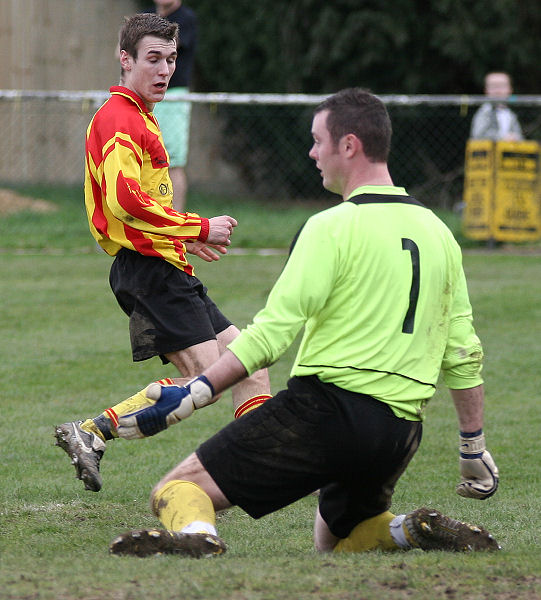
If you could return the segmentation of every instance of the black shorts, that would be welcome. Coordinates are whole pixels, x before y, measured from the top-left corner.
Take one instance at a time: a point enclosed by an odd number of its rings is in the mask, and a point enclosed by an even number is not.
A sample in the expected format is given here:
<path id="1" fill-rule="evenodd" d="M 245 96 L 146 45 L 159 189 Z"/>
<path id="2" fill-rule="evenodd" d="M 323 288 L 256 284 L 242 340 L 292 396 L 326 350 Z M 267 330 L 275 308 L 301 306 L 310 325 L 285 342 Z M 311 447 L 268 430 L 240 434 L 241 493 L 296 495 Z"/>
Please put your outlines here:
<path id="1" fill-rule="evenodd" d="M 198 278 L 189 275 L 162 259 L 145 256 L 127 249 L 122 249 L 117 255 L 111 266 L 109 279 L 111 287 L 120 306 L 130 319 L 129 326 L 133 360 L 140 361 L 159 355 L 164 363 L 169 362 L 163 356 L 215 338 L 217 334 L 228 328 L 231 324 L 207 295 L 207 290 Z"/>
<path id="2" fill-rule="evenodd" d="M 395 485 L 419 446 L 422 433 L 422 423 L 398 418 L 387 405 L 371 397 L 347 391 L 311 376 L 290 378 L 288 387 L 257 409 L 232 422 L 198 448 L 197 456 L 230 502 L 239 506 L 255 519 L 275 511 L 320 488 L 319 505 L 321 514 L 333 534 L 344 539 L 358 523 L 389 509 Z"/>

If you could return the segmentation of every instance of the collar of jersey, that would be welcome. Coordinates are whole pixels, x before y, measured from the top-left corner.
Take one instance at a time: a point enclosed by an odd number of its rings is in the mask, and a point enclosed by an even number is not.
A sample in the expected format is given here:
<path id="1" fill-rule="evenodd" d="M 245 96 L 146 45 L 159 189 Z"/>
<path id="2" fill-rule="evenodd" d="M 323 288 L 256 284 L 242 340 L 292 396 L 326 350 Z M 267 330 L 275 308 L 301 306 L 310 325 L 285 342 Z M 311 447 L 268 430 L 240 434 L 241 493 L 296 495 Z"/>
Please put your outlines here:
<path id="1" fill-rule="evenodd" d="M 128 98 L 136 104 L 141 112 L 148 113 L 150 112 L 140 97 L 132 91 L 127 88 L 123 86 L 114 86 L 109 89 L 111 94 L 121 95 Z"/>
<path id="2" fill-rule="evenodd" d="M 406 190 L 402 187 L 398 187 L 390 185 L 365 185 L 357 188 L 348 196 L 347 200 L 349 200 L 353 197 L 363 194 L 396 195 L 407 196 Z"/>

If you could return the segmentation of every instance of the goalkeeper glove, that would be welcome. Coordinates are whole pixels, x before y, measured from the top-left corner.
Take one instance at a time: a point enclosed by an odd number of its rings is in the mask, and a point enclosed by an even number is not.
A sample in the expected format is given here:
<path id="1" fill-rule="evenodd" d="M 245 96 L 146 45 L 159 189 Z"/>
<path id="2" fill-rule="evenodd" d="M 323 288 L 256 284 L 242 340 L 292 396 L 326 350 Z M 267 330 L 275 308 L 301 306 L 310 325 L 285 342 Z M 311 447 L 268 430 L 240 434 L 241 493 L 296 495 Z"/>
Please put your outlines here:
<path id="1" fill-rule="evenodd" d="M 472 433 L 460 432 L 460 460 L 461 482 L 456 488 L 456 492 L 463 497 L 479 499 L 482 500 L 488 498 L 494 494 L 498 488 L 499 476 L 499 471 L 490 453 L 486 450 L 484 434 L 481 429 Z"/>
<path id="2" fill-rule="evenodd" d="M 211 402 L 214 395 L 214 390 L 208 379 L 204 376 L 200 376 L 187 383 L 184 387 L 176 386 L 162 386 L 156 383 L 149 385 L 146 392 L 147 397 L 157 402 L 152 406 L 120 417 L 117 429 L 119 436 L 126 439 L 136 439 L 154 435 L 174 424 L 189 417 L 195 409 L 205 406 Z"/>

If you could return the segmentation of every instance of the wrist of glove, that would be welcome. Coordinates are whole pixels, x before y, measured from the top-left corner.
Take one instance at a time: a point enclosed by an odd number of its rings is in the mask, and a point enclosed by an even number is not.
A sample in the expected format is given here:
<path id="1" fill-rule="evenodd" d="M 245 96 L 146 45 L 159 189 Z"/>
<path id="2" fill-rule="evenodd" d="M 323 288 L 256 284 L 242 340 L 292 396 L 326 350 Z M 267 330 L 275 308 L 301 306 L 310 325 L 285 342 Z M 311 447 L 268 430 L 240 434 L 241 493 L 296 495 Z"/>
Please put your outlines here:
<path id="1" fill-rule="evenodd" d="M 174 424 L 189 417 L 195 409 L 205 406 L 211 402 L 214 395 L 214 390 L 208 379 L 204 375 L 195 378 L 182 387 L 178 386 L 162 386 L 157 383 L 150 384 L 146 391 L 146 395 L 149 399 L 157 401 L 154 405 L 138 411 L 120 417 L 117 428 L 118 436 L 127 439 L 137 439 L 154 435 Z"/>
<path id="2" fill-rule="evenodd" d="M 460 454 L 460 462 L 461 482 L 456 488 L 456 493 L 464 497 L 484 500 L 494 494 L 498 488 L 499 476 L 499 471 L 491 455 L 486 449 L 485 438 L 481 429 L 472 433 L 460 432 L 460 442 L 459 446 Z"/>

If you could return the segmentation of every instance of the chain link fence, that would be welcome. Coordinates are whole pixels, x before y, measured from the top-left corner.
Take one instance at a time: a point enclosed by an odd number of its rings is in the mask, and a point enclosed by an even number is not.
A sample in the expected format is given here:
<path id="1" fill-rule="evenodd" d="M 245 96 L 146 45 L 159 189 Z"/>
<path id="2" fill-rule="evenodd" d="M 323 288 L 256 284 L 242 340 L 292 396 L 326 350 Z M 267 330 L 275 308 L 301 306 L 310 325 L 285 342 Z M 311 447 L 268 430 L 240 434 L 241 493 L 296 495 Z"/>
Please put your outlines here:
<path id="1" fill-rule="evenodd" d="M 325 96 L 287 95 L 191 94 L 176 97 L 193 102 L 189 160 L 187 171 L 190 188 L 227 195 L 240 194 L 259 199 L 317 199 L 329 194 L 322 189 L 320 176 L 308 154 L 312 143 L 310 129 L 313 109 Z M 0 90 L 0 185 L 43 184 L 82 185 L 83 177 L 85 131 L 95 111 L 109 95 L 105 92 L 51 92 Z M 486 99 L 482 96 L 381 96 L 390 113 L 394 129 L 390 168 L 395 184 L 404 186 L 428 206 L 450 208 L 462 198 L 464 154 L 472 117 L 477 107 Z M 541 96 L 517 96 L 511 99 L 511 104 L 521 123 L 526 138 L 541 141 Z"/>

